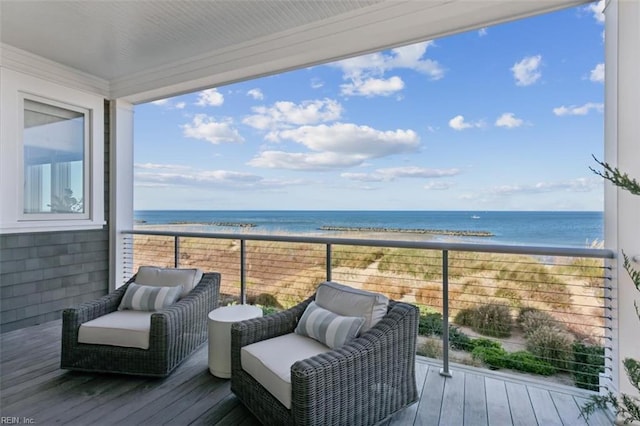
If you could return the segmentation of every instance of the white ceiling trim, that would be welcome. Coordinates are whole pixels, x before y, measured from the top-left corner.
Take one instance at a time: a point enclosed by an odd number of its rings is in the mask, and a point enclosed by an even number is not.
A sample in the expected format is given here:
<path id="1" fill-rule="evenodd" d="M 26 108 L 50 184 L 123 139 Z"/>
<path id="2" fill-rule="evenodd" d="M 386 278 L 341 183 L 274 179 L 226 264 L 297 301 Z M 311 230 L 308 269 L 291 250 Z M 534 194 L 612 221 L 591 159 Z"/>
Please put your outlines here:
<path id="1" fill-rule="evenodd" d="M 203 89 L 319 64 L 393 47 L 440 37 L 589 2 L 584 0 L 521 0 L 499 1 L 475 0 L 441 0 L 437 1 L 389 1 L 308 25 L 217 51 L 204 55 L 112 81 L 110 94 L 114 98 L 122 98 L 129 102 L 140 103 Z"/>
<path id="2" fill-rule="evenodd" d="M 108 81 L 89 74 L 33 54 L 6 44 L 0 43 L 0 66 L 8 68 L 55 83 L 73 87 L 83 91 L 109 98 L 111 96 L 110 89 L 110 85 Z"/>

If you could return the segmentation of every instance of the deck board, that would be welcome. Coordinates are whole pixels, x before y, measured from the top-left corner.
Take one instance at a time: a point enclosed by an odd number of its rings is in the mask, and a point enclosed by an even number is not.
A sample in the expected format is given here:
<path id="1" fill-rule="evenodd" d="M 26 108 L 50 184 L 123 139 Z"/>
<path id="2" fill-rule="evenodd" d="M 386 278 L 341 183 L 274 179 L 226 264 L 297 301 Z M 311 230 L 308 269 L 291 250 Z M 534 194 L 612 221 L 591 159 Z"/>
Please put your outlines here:
<path id="1" fill-rule="evenodd" d="M 259 422 L 231 392 L 229 380 L 214 377 L 208 372 L 207 347 L 203 345 L 168 377 L 162 379 L 91 373 L 69 372 L 59 369 L 61 321 L 48 323 L 10 332 L 0 335 L 0 415 L 31 418 L 36 424 L 87 425 L 173 425 L 258 426 Z M 453 377 L 447 378 L 439 374 L 441 361 L 418 357 L 416 364 L 416 380 L 420 400 L 381 423 L 386 426 L 438 426 L 463 425 L 467 426 L 552 425 L 582 426 L 588 424 L 580 415 L 579 408 L 591 393 L 574 388 L 534 380 L 506 372 L 497 372 L 459 365 L 451 365 Z M 602 411 L 590 417 L 590 426 L 608 426 L 612 424 L 611 418 Z"/>
<path id="2" fill-rule="evenodd" d="M 478 374 L 468 373 L 465 376 L 464 412 L 464 426 L 488 426 L 487 409 L 487 402 L 484 378 Z"/>

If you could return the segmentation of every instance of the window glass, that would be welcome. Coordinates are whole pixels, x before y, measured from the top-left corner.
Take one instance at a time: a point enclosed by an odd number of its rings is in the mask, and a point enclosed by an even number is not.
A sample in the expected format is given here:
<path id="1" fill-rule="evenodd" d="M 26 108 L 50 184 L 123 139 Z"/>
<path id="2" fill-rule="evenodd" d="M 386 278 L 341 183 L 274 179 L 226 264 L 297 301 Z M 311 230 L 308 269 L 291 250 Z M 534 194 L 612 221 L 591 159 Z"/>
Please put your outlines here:
<path id="1" fill-rule="evenodd" d="M 85 175 L 86 127 L 87 113 L 38 102 L 30 99 L 24 99 L 24 130 L 23 134 L 24 160 L 24 196 L 23 213 L 28 214 L 85 214 Z"/>

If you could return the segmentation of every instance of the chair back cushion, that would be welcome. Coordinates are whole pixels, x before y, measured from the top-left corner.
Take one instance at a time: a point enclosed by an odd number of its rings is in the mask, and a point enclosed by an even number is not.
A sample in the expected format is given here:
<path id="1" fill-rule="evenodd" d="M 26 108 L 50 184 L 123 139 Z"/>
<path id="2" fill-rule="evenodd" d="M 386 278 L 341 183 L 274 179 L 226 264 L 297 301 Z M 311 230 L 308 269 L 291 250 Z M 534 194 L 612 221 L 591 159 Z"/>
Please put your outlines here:
<path id="1" fill-rule="evenodd" d="M 199 269 L 186 269 L 164 268 L 149 266 L 141 266 L 138 271 L 135 278 L 135 283 L 140 285 L 166 287 L 167 286 L 182 286 L 181 298 L 185 296 L 202 280 L 203 271 Z"/>
<path id="2" fill-rule="evenodd" d="M 364 317 L 365 320 L 360 332 L 364 333 L 376 324 L 387 312 L 389 300 L 386 296 L 380 294 L 357 289 L 333 282 L 328 281 L 321 284 L 316 291 L 315 302 L 317 305 L 334 313 L 339 315 L 357 317 Z"/>
<path id="3" fill-rule="evenodd" d="M 182 286 L 168 286 L 164 287 L 139 285 L 135 283 L 130 283 L 117 310 L 156 311 L 167 307 L 174 303 L 180 298 L 182 291 Z"/>
<path id="4" fill-rule="evenodd" d="M 342 346 L 347 342 L 358 335 L 364 322 L 364 317 L 341 316 L 319 306 L 313 300 L 307 307 L 299 321 L 295 329 L 295 333 L 315 339 L 333 349 Z"/>

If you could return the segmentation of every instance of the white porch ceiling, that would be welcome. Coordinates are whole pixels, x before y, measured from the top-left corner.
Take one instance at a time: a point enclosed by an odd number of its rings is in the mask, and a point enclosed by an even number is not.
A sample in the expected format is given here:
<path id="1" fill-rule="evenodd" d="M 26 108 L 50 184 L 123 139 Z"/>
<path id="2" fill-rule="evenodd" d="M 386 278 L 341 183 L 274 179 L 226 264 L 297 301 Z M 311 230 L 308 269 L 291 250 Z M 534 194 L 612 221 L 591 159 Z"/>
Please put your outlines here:
<path id="1" fill-rule="evenodd" d="M 586 2 L 582 0 L 239 0 L 182 1 L 178 0 L 80 1 L 48 1 L 0 0 L 0 39 L 4 50 L 14 54 L 3 57 L 15 57 L 17 52 L 25 51 L 104 81 L 110 98 L 121 98 L 136 103 L 298 68 L 472 29 Z"/>

